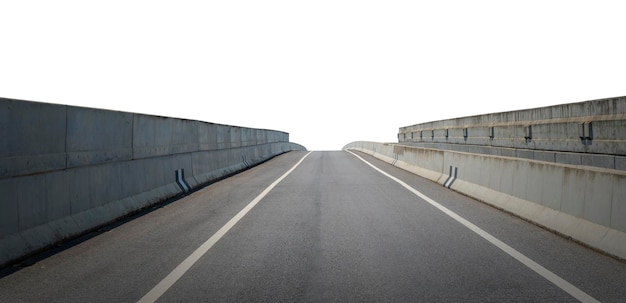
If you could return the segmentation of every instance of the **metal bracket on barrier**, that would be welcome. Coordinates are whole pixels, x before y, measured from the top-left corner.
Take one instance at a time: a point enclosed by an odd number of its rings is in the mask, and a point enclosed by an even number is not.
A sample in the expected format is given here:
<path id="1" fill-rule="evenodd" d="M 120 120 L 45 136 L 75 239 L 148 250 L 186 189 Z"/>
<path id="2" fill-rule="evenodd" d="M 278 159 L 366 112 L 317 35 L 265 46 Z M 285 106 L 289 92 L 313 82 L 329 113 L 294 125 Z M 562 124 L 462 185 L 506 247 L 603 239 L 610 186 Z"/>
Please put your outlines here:
<path id="1" fill-rule="evenodd" d="M 188 183 L 185 181 L 184 176 L 184 169 L 181 168 L 181 169 L 175 171 L 176 181 L 179 186 L 183 191 L 184 193 L 188 193 L 190 191 L 190 187 Z"/>
<path id="2" fill-rule="evenodd" d="M 524 133 L 525 142 L 527 143 L 531 143 L 532 141 L 532 125 L 528 125 L 523 127 Z"/>
<path id="3" fill-rule="evenodd" d="M 450 166 L 450 172 L 448 177 L 444 183 L 443 186 L 447 188 L 450 188 L 453 183 L 456 179 L 457 178 L 457 174 L 458 168 L 454 166 Z"/>
<path id="4" fill-rule="evenodd" d="M 580 134 L 580 139 L 582 140 L 582 144 L 585 145 L 592 145 L 593 139 L 593 126 L 592 122 L 581 123 L 582 128 Z"/>

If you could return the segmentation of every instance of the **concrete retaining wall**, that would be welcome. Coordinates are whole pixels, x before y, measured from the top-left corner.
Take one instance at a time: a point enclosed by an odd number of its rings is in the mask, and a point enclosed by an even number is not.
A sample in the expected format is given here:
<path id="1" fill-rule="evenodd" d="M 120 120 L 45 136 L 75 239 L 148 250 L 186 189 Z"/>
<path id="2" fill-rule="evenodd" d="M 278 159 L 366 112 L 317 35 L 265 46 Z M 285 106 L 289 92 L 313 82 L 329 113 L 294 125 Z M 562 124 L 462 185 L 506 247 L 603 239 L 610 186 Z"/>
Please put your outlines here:
<path id="1" fill-rule="evenodd" d="M 305 150 L 303 146 L 290 142 L 288 133 L 270 130 L 255 129 L 139 114 L 33 102 L 0 98 L 0 266 L 18 258 L 107 223 L 150 205 L 182 194 L 183 190 L 176 181 L 176 171 L 184 170 L 185 180 L 192 188 L 227 176 L 291 150 Z"/>
<path id="2" fill-rule="evenodd" d="M 564 164 L 510 157 L 478 154 L 371 142 L 354 142 L 344 146 L 345 150 L 359 150 L 443 185 L 450 173 L 450 167 L 457 167 L 457 178 L 450 187 L 452 189 L 517 215 L 619 258 L 626 259 L 626 171 Z"/>

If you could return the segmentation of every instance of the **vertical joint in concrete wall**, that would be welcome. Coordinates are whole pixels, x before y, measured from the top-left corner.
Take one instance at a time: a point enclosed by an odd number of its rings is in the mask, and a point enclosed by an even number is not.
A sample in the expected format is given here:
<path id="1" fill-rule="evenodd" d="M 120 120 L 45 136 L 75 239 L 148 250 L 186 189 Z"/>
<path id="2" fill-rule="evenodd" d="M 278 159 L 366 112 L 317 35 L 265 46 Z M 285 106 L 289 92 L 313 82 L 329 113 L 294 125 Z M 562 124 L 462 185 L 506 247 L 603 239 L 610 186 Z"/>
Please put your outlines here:
<path id="1" fill-rule="evenodd" d="M 580 134 L 580 138 L 583 145 L 590 145 L 592 144 L 593 136 L 593 131 L 592 122 L 583 122 L 582 124 L 581 122 Z"/>
<path id="2" fill-rule="evenodd" d="M 65 142 L 64 147 L 65 157 L 64 162 L 65 160 L 64 168 L 68 169 L 69 157 L 68 150 L 69 152 L 68 143 L 68 124 L 69 124 L 68 106 L 64 106 L 65 114 L 65 125 L 64 138 Z"/>
<path id="3" fill-rule="evenodd" d="M 135 159 L 135 144 L 134 140 L 135 136 L 135 126 L 136 114 L 132 114 L 131 117 L 131 130 L 130 134 L 131 138 L 130 146 L 131 150 L 131 159 Z"/>
<path id="4" fill-rule="evenodd" d="M 242 155 L 242 159 L 243 163 L 244 164 L 246 168 L 250 168 L 251 167 L 251 163 L 247 161 L 246 157 L 244 156 L 246 155 Z"/>

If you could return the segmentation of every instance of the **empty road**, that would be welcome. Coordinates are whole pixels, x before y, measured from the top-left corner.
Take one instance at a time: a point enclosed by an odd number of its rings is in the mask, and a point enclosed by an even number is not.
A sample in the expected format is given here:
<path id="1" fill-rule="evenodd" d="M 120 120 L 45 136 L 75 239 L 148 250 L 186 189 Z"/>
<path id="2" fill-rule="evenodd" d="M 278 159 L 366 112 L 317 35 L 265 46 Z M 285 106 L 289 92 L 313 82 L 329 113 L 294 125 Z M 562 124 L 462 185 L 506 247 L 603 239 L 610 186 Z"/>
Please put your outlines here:
<path id="1" fill-rule="evenodd" d="M 48 255 L 2 271 L 0 277 L 0 302 L 404 302 L 626 302 L 626 263 L 596 252 L 527 222 L 364 154 L 341 151 L 317 151 L 313 152 L 289 152 L 235 176 L 215 183 L 174 202 L 126 222 L 102 230 L 95 236 L 69 244 Z"/>

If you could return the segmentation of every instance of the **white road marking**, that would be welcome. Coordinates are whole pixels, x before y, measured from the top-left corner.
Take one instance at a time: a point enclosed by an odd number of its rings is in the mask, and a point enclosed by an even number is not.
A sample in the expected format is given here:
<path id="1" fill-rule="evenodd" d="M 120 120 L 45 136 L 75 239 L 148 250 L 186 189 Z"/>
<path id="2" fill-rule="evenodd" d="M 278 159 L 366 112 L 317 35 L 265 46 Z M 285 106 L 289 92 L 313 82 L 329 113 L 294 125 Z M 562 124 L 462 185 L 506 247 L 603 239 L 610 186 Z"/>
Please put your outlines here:
<path id="1" fill-rule="evenodd" d="M 312 151 L 310 151 L 283 175 L 271 184 L 236 215 L 181 263 L 169 274 L 150 291 L 137 302 L 143 303 L 148 302 L 154 302 L 157 300 L 175 283 L 216 243 L 242 218 L 257 204 L 279 183 L 291 173 Z"/>
<path id="2" fill-rule="evenodd" d="M 540 275 L 583 303 L 584 302 L 600 302 L 562 278 L 558 276 L 534 261 L 475 225 L 437 202 L 428 197 L 404 182 L 380 169 L 354 153 L 350 151 L 347 151 L 382 174 L 403 186 L 408 190 L 460 223 L 497 247 Z"/>

